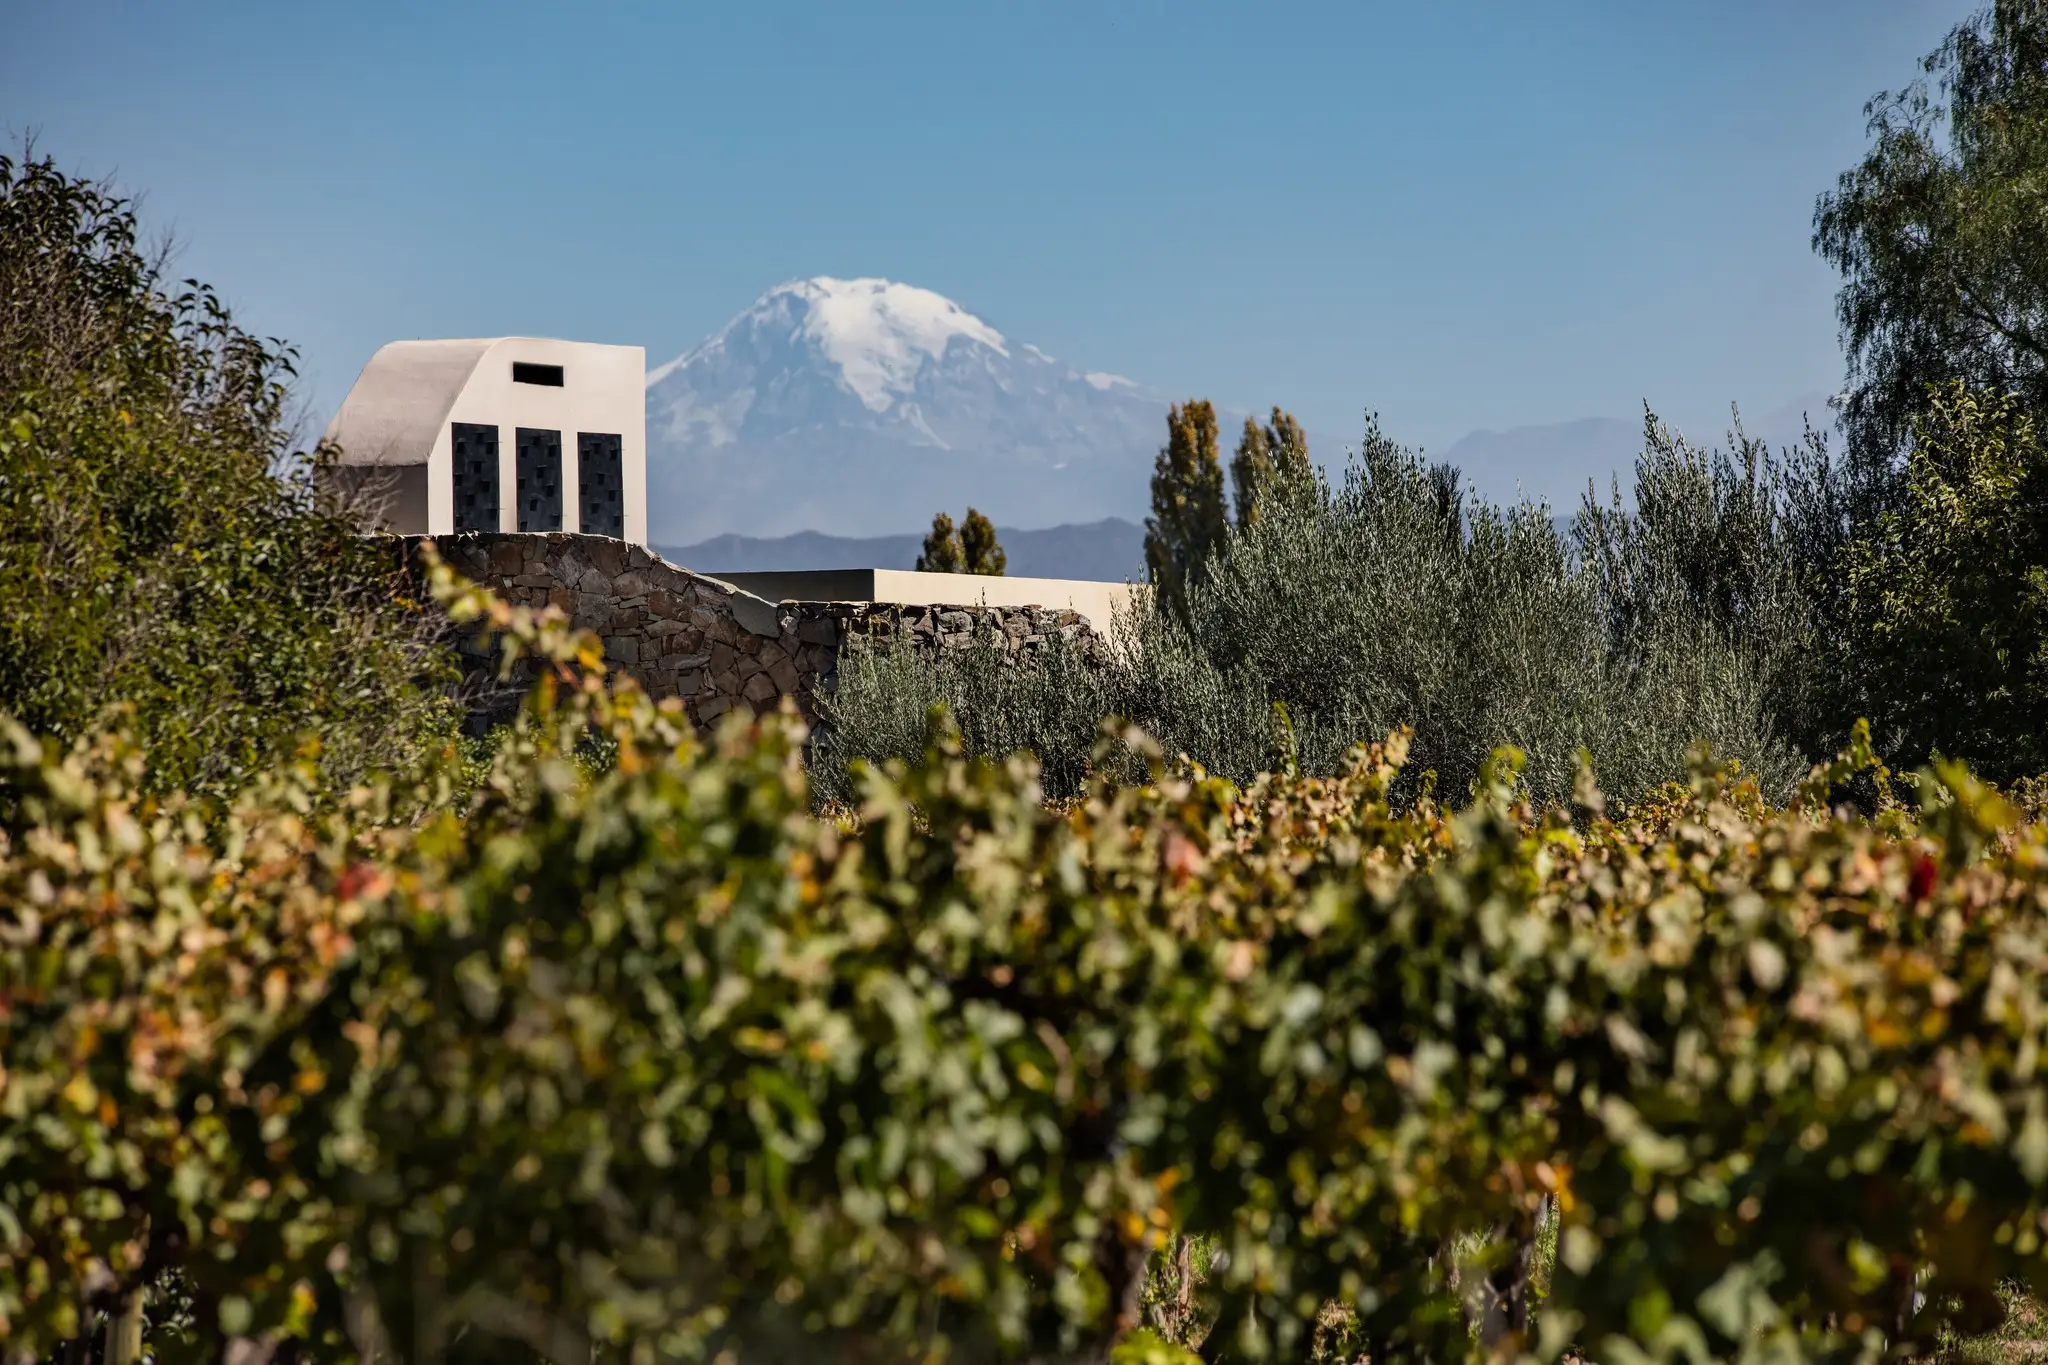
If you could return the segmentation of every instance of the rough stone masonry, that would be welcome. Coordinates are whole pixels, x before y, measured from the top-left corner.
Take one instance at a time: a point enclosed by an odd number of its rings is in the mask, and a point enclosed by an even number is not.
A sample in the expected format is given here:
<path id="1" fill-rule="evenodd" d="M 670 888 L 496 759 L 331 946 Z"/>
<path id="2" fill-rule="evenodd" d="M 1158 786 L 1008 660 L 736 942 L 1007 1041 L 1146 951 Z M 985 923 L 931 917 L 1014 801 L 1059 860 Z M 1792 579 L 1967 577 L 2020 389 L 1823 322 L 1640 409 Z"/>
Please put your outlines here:
<path id="1" fill-rule="evenodd" d="M 768 602 L 713 578 L 671 565 L 642 547 L 607 537 L 569 533 L 466 533 L 401 539 L 407 563 L 417 565 L 419 544 L 431 538 L 450 568 L 518 605 L 553 605 L 602 640 L 607 661 L 629 672 L 656 698 L 681 697 L 697 725 L 707 725 L 731 709 L 768 710 L 783 696 L 793 697 L 807 717 L 814 715 L 815 699 L 832 687 L 842 650 L 898 639 L 915 649 L 951 649 L 967 645 L 980 633 L 1000 640 L 1011 654 L 1043 648 L 1063 636 L 1093 655 L 1104 650 L 1104 639 L 1076 611 L 1038 607 L 943 607 L 861 602 Z M 488 650 L 474 635 L 457 641 L 465 669 L 474 677 L 491 677 Z M 512 691 L 480 706 L 480 719 L 492 719 L 531 679 L 515 675 Z"/>

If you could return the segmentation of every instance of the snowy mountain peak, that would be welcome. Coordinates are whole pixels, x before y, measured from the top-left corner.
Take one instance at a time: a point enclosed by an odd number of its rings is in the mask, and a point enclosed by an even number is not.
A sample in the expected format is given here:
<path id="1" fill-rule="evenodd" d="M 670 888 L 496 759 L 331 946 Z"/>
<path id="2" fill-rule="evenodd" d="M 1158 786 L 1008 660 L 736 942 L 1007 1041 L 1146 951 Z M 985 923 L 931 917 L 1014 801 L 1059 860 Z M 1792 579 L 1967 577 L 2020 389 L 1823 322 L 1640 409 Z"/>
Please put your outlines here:
<path id="1" fill-rule="evenodd" d="M 1009 356 L 1002 334 L 949 299 L 929 290 L 873 278 L 842 281 L 820 276 L 789 288 L 811 304 L 805 330 L 839 367 L 848 384 L 871 411 L 883 411 L 912 389 L 923 356 L 938 360 L 957 336 Z"/>
<path id="2" fill-rule="evenodd" d="M 649 487 L 653 534 L 667 544 L 724 532 L 775 534 L 804 529 L 863 534 L 924 524 L 935 507 L 981 506 L 1017 525 L 1098 518 L 1142 507 L 1165 399 L 1106 371 L 1086 373 L 1004 333 L 939 293 L 887 279 L 817 277 L 787 282 L 769 290 L 702 344 L 648 373 Z"/>
<path id="3" fill-rule="evenodd" d="M 883 413 L 913 393 L 925 365 L 943 358 L 956 337 L 1009 358 L 1008 342 L 998 330 L 937 292 L 880 278 L 841 279 L 821 276 L 784 283 L 767 292 L 705 344 L 648 374 L 649 387 L 730 347 L 739 336 L 754 344 L 773 336 L 812 348 L 836 371 L 841 382 L 870 412 Z"/>

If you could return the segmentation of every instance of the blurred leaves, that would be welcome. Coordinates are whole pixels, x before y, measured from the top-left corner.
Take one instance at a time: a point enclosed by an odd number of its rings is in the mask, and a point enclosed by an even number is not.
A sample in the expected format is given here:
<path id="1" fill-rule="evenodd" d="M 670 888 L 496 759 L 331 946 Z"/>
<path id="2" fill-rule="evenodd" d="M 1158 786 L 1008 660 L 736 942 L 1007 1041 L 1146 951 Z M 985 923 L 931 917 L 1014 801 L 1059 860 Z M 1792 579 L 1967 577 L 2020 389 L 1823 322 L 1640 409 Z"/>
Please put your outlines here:
<path id="1" fill-rule="evenodd" d="M 860 770 L 857 818 L 813 819 L 794 716 L 730 722 L 708 740 L 629 684 L 551 613 L 510 609 L 434 570 L 446 609 L 541 665 L 541 682 L 471 788 L 427 768 L 321 806 L 303 763 L 266 774 L 210 824 L 176 795 L 149 796 L 147 752 L 119 733 L 66 746 L 8 730 L 0 895 L 0 1309 L 11 1350 L 41 1353 L 174 1267 L 205 1331 L 300 1336 L 324 1354 L 460 1355 L 512 1343 L 552 1359 L 599 1343 L 675 1359 L 897 1358 L 903 1350 L 1042 1359 L 1169 1354 L 1198 1330 L 1205 1355 L 1301 1357 L 1343 1345 L 1382 1359 L 1582 1348 L 1602 1359 L 1820 1357 L 1925 1345 L 1942 1324 L 1985 1321 L 2002 1277 L 2042 1285 L 2048 839 L 1999 794 L 1951 769 L 1919 779 L 1923 805 L 1863 818 L 1826 809 L 1827 791 L 1873 766 L 1866 744 L 1809 783 L 1806 804 L 1773 811 L 1747 775 L 1710 761 L 1612 818 L 1582 773 L 1579 825 L 1526 804 L 1506 753 L 1464 810 L 1394 801 L 1411 739 L 1355 748 L 1334 780 L 1283 770 L 1241 787 L 1188 767 L 1125 786 L 1093 778 L 1069 808 L 1048 808 L 1030 760 L 974 761 L 941 716 L 918 763 Z M 1527 1255 L 1546 1199 L 1561 1224 L 1549 1295 L 1525 1318 Z M 1200 1247 L 1191 1299 L 1160 1269 Z M 617 746 L 608 767 L 583 760 L 593 733 Z M 1109 732 L 1110 751 L 1146 755 L 1141 737 Z"/>

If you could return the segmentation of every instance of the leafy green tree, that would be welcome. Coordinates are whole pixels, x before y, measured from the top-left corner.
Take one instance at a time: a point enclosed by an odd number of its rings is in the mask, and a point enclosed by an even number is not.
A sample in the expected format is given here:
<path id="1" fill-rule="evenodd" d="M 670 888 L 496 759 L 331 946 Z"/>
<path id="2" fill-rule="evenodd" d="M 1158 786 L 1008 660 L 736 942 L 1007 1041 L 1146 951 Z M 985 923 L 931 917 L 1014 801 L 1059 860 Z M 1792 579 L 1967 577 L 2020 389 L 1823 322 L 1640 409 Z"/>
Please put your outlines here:
<path id="1" fill-rule="evenodd" d="M 1270 424 L 1261 428 L 1256 419 L 1248 416 L 1231 464 L 1236 530 L 1244 531 L 1257 521 L 1260 497 L 1277 482 L 1308 480 L 1311 469 L 1305 432 L 1293 416 L 1276 406 L 1272 409 Z"/>
<path id="2" fill-rule="evenodd" d="M 1851 701 L 1869 711 L 1880 744 L 1901 759 L 1916 762 L 1934 753 L 1966 760 L 1994 780 L 2031 776 L 2048 770 L 2048 455 L 2036 419 L 2017 396 L 1977 394 L 1956 381 L 1935 393 L 1931 410 L 1918 420 L 1900 510 L 1883 515 L 1850 546 L 1847 558 L 1848 629 L 1838 664 L 1856 690 Z"/>
<path id="3" fill-rule="evenodd" d="M 1850 380 L 1845 417 L 1854 513 L 1859 519 L 1896 504 L 1901 488 L 1902 461 L 1933 386 L 1960 379 L 1976 390 L 2014 393 L 2037 420 L 2048 410 L 2048 4 L 2041 0 L 2001 0 L 1958 28 L 1923 63 L 1925 77 L 1900 91 L 1881 93 L 1865 106 L 1873 147 L 1817 204 L 1813 245 L 1844 276 L 1837 303 Z"/>
<path id="4" fill-rule="evenodd" d="M 1000 577 L 1006 572 L 1007 556 L 998 542 L 995 528 L 988 518 L 973 507 L 969 507 L 962 527 L 960 540 L 966 573 Z"/>
<path id="5" fill-rule="evenodd" d="M 1188 585 L 1203 575 L 1210 557 L 1224 545 L 1228 532 L 1216 413 L 1209 401 L 1191 399 L 1184 405 L 1173 405 L 1167 417 L 1169 440 L 1157 456 L 1151 486 L 1152 516 L 1148 519 L 1145 547 L 1149 578 L 1163 603 L 1176 612 L 1184 612 Z"/>
<path id="6" fill-rule="evenodd" d="M 361 535 L 357 519 L 315 495 L 314 461 L 293 454 L 284 413 L 294 353 L 239 329 L 213 292 L 191 280 L 174 287 L 140 245 L 132 204 L 35 156 L 0 158 L 0 708 L 44 735 L 86 734 L 112 705 L 132 708 L 131 728 L 150 751 L 152 780 L 207 792 L 228 791 L 317 731 L 322 761 L 338 781 L 442 735 L 437 698 L 416 682 L 433 660 L 417 617 L 393 606 L 395 557 Z"/>
<path id="7" fill-rule="evenodd" d="M 1572 527 L 1578 558 L 1595 569 L 1617 665 L 1630 670 L 1687 634 L 1696 637 L 1699 649 L 1748 658 L 1767 680 L 1778 729 L 1811 753 L 1842 737 L 1856 714 L 1827 678 L 1827 695 L 1814 696 L 1815 604 L 1800 550 L 1801 522 L 1795 494 L 1816 450 L 1772 453 L 1765 443 L 1747 436 L 1736 413 L 1728 450 L 1698 447 L 1646 409 L 1643 442 L 1634 465 L 1631 496 L 1624 502 L 1617 480 L 1605 505 L 1588 489 Z"/>
<path id="8" fill-rule="evenodd" d="M 962 545 L 950 515 L 944 512 L 934 514 L 931 528 L 924 540 L 922 551 L 915 563 L 915 570 L 921 572 L 948 573 L 963 573 L 965 558 Z"/>

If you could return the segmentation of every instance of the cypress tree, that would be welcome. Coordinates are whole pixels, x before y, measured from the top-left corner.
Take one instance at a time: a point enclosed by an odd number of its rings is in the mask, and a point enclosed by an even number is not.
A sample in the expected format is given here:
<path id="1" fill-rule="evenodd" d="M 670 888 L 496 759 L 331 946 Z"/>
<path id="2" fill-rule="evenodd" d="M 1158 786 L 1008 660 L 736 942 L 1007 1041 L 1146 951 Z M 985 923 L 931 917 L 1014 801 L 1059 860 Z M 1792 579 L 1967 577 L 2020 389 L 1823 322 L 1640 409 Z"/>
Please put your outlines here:
<path id="1" fill-rule="evenodd" d="M 1270 444 L 1264 430 L 1254 417 L 1247 416 L 1239 442 L 1231 464 L 1231 475 L 1236 528 L 1240 531 L 1247 529 L 1256 519 L 1258 492 L 1273 478 L 1274 468 Z"/>

